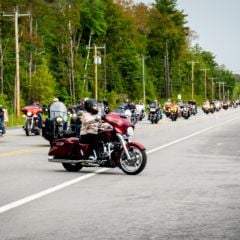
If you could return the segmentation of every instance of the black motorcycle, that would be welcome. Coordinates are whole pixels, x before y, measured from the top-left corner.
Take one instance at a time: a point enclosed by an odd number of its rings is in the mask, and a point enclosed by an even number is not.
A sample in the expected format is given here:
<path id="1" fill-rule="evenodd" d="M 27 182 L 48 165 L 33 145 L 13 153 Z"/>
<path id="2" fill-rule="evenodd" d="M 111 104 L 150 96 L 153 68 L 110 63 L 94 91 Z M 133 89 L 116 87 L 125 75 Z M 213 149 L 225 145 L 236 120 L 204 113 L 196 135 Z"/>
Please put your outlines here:
<path id="1" fill-rule="evenodd" d="M 161 118 L 162 118 L 162 114 L 160 109 L 159 107 L 155 107 L 157 106 L 153 103 L 151 104 L 149 104 L 149 108 L 148 121 L 149 119 L 151 123 L 153 124 L 155 123 L 156 125 Z"/>
<path id="2" fill-rule="evenodd" d="M 55 102 L 47 109 L 48 113 L 48 117 L 43 121 L 42 132 L 42 136 L 51 143 L 55 140 L 58 139 L 66 137 L 70 137 L 75 136 L 76 132 L 68 131 L 67 114 L 68 114 L 66 106 L 62 102 L 58 101 L 59 102 Z"/>
<path id="3" fill-rule="evenodd" d="M 68 112 L 68 113 L 70 117 L 70 123 L 69 130 L 72 131 L 73 136 L 74 134 L 74 132 L 76 137 L 80 137 L 81 123 L 81 117 L 83 113 L 83 109 L 79 109 L 78 107 L 71 107 Z"/>
<path id="4" fill-rule="evenodd" d="M 180 111 L 181 115 L 184 119 L 188 119 L 191 115 L 190 106 L 187 104 L 181 104 L 180 107 Z"/>

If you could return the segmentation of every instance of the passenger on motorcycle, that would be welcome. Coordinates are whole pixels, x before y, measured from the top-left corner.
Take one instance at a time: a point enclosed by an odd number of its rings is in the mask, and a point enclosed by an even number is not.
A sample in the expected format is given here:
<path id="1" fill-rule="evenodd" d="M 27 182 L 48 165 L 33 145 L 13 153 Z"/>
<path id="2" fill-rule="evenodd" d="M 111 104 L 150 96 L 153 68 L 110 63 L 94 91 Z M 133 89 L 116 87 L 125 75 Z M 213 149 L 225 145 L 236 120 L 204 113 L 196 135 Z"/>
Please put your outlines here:
<path id="1" fill-rule="evenodd" d="M 87 157 L 91 160 L 95 160 L 97 159 L 98 145 L 98 130 L 101 118 L 98 114 L 98 105 L 96 100 L 94 99 L 87 99 L 84 104 L 84 108 L 85 110 L 82 115 L 81 119 L 82 123 L 80 134 L 80 143 L 90 144 L 91 148 L 89 152 L 91 155 Z"/>

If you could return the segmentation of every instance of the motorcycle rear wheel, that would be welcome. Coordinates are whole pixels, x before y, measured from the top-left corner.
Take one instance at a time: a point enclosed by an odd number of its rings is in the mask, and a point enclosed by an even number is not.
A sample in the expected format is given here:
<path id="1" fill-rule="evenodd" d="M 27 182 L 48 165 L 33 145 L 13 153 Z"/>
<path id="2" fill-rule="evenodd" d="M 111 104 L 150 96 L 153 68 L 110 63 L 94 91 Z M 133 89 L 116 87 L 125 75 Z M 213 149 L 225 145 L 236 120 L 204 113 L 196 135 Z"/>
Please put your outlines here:
<path id="1" fill-rule="evenodd" d="M 79 163 L 62 163 L 63 167 L 68 171 L 73 172 L 78 172 L 82 167 L 83 166 Z"/>
<path id="2" fill-rule="evenodd" d="M 131 160 L 128 160 L 126 155 L 124 151 L 122 153 L 120 157 L 120 167 L 123 172 L 129 175 L 136 175 L 143 171 L 144 167 L 145 168 L 147 161 L 147 156 L 146 151 L 138 148 L 139 147 L 134 146 L 130 146 L 128 150 L 131 158 Z"/>

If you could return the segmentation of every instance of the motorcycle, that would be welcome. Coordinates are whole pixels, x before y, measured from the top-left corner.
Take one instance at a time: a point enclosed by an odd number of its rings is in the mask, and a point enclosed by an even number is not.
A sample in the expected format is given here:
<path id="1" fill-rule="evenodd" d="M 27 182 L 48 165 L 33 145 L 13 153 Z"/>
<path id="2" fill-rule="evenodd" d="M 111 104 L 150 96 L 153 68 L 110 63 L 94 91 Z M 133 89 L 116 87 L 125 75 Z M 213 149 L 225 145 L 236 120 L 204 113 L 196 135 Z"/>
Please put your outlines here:
<path id="1" fill-rule="evenodd" d="M 6 133 L 6 128 L 5 130 L 4 122 L 3 124 L 0 118 L 0 136 L 1 136 Z"/>
<path id="2" fill-rule="evenodd" d="M 78 171 L 83 167 L 100 167 L 113 168 L 118 167 L 125 173 L 131 175 L 139 174 L 145 168 L 147 161 L 147 156 L 145 148 L 143 145 L 137 142 L 131 142 L 130 139 L 134 132 L 134 127 L 132 123 L 117 113 L 109 113 L 103 117 L 103 122 L 100 126 L 98 136 L 98 151 L 96 154 L 96 160 L 88 159 L 90 149 L 90 144 L 86 144 L 80 143 L 78 138 L 65 138 L 54 141 L 52 144 L 48 154 L 48 162 L 62 163 L 63 167 L 68 171 L 74 172 Z"/>
<path id="3" fill-rule="evenodd" d="M 69 130 L 73 132 L 75 132 L 76 137 L 79 137 L 80 136 L 81 124 L 81 118 L 83 111 L 84 110 L 80 110 L 75 107 L 73 107 L 69 109 L 70 123 Z"/>
<path id="4" fill-rule="evenodd" d="M 41 124 L 39 120 L 39 114 L 41 114 L 42 110 L 42 108 L 38 106 L 26 106 L 20 110 L 25 114 L 25 123 L 23 127 L 23 128 L 25 132 L 26 136 L 30 136 L 30 134 L 32 134 L 39 135 L 40 133 Z"/>
<path id="5" fill-rule="evenodd" d="M 180 109 L 181 115 L 184 119 L 188 119 L 191 115 L 190 108 L 188 104 L 182 104 L 181 106 L 180 104 Z"/>
<path id="6" fill-rule="evenodd" d="M 137 116 L 136 109 L 132 109 L 130 110 L 131 112 L 131 116 L 130 120 L 133 125 L 135 125 L 136 124 L 138 120 Z"/>
<path id="7" fill-rule="evenodd" d="M 168 111 L 168 115 L 169 117 L 172 121 L 176 121 L 178 117 L 179 113 L 179 108 L 177 104 L 171 103 L 173 104 L 170 104 Z"/>
<path id="8" fill-rule="evenodd" d="M 143 120 L 145 116 L 145 112 L 143 104 L 137 104 L 136 107 L 136 111 L 137 119 L 138 121 L 142 121 Z"/>
<path id="9" fill-rule="evenodd" d="M 188 101 L 189 106 L 191 114 L 194 115 L 196 115 L 198 111 L 197 107 L 197 103 L 194 101 Z"/>
<path id="10" fill-rule="evenodd" d="M 162 117 L 162 115 L 160 109 L 157 109 L 154 103 L 153 104 L 149 104 L 149 110 L 148 121 L 149 119 L 151 123 L 154 124 L 154 123 L 157 124 L 158 122 Z"/>
<path id="11" fill-rule="evenodd" d="M 202 108 L 203 112 L 207 114 L 210 113 L 214 113 L 215 109 L 214 104 L 209 102 L 210 101 L 207 101 L 203 103 Z"/>
<path id="12" fill-rule="evenodd" d="M 53 102 L 49 109 L 48 110 L 48 117 L 43 121 L 42 132 L 42 136 L 51 143 L 55 140 L 61 138 L 74 136 L 75 133 L 71 131 L 67 131 L 68 124 L 67 123 L 67 114 L 68 114 L 66 106 L 62 102 L 58 101 L 59 102 Z"/>

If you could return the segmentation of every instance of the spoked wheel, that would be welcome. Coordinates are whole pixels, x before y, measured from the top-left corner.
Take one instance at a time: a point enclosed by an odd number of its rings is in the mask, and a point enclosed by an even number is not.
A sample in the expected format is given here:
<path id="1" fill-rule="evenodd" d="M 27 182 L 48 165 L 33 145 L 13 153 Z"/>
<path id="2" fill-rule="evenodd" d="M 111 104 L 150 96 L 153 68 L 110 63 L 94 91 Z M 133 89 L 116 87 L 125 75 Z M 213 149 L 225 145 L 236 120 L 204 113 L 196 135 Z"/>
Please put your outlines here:
<path id="1" fill-rule="evenodd" d="M 135 175 L 140 173 L 145 167 L 147 162 L 147 158 L 146 151 L 144 150 L 142 150 L 135 146 L 130 146 L 128 150 L 131 158 L 132 159 L 128 160 L 126 155 L 124 151 L 122 153 L 120 159 L 120 167 L 122 170 L 124 172 L 129 175 Z"/>
<path id="2" fill-rule="evenodd" d="M 68 171 L 73 172 L 78 172 L 82 167 L 83 166 L 79 163 L 62 163 L 63 167 Z"/>

